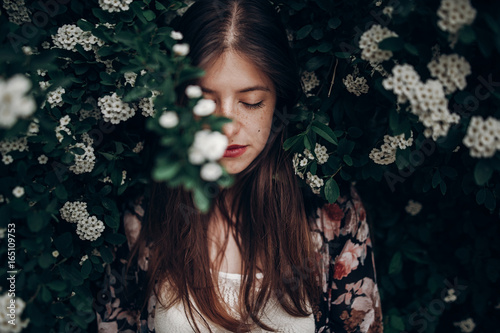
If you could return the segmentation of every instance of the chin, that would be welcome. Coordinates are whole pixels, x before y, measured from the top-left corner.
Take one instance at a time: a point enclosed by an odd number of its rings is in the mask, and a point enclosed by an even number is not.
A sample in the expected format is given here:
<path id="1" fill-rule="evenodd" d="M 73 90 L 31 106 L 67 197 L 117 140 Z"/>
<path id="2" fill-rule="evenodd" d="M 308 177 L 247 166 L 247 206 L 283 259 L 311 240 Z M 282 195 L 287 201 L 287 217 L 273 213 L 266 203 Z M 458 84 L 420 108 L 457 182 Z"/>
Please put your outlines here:
<path id="1" fill-rule="evenodd" d="M 227 170 L 228 174 L 234 175 L 238 174 L 244 170 L 248 165 L 249 164 L 243 163 L 234 163 L 228 162 L 230 163 L 224 163 L 224 161 L 221 161 L 221 163 L 224 167 Z"/>

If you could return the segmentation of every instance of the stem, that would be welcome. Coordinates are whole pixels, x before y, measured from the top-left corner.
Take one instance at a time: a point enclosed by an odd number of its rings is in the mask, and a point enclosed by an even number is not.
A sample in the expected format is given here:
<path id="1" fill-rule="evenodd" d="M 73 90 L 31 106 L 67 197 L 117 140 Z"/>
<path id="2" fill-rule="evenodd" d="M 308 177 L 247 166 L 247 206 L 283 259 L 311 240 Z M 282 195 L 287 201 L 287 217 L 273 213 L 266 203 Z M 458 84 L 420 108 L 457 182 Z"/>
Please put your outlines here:
<path id="1" fill-rule="evenodd" d="M 330 88 L 328 94 L 328 96 L 329 98 L 333 87 L 335 76 L 336 76 L 336 72 L 338 64 L 338 59 L 336 59 L 336 63 L 334 68 L 334 72 L 333 74 L 331 83 Z"/>

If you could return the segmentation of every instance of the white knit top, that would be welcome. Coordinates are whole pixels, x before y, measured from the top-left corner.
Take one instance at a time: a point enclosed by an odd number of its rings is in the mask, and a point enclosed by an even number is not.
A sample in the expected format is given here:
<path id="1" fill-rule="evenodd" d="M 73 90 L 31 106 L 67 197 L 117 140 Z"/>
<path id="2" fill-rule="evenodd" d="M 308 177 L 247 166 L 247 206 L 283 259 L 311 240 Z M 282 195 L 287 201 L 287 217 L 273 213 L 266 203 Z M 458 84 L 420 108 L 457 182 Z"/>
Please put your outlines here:
<path id="1" fill-rule="evenodd" d="M 283 333 L 311 333 L 315 332 L 315 323 L 313 314 L 307 317 L 294 317 L 288 314 L 282 307 L 276 297 L 270 299 L 265 308 L 261 320 L 265 323 Z M 159 302 L 157 302 L 155 312 L 154 321 L 154 325 L 156 333 L 192 333 L 194 331 L 190 324 L 191 318 L 187 315 L 181 302 L 177 302 L 175 305 L 168 309 L 163 308 Z M 219 286 L 225 302 L 231 309 L 235 309 L 238 302 L 238 297 L 242 276 L 239 274 L 219 272 Z M 230 332 L 223 328 L 214 324 L 207 320 L 213 333 L 217 333 Z M 202 332 L 209 332 L 202 322 L 197 322 L 198 326 Z M 270 332 L 260 328 L 256 326 L 252 332 Z M 256 278 L 262 279 L 262 273 L 257 273 Z M 238 318 L 236 311 L 233 311 L 233 315 Z M 197 309 L 196 305 L 192 302 L 192 306 Z M 312 310 L 309 306 L 308 311 Z"/>

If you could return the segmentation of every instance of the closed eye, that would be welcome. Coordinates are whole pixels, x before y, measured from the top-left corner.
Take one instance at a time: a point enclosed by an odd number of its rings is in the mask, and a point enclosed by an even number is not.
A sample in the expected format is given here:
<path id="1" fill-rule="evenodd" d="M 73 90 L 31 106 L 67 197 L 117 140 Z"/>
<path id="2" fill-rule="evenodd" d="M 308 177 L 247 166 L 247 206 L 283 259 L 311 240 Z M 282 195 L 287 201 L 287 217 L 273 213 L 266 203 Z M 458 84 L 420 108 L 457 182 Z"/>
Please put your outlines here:
<path id="1" fill-rule="evenodd" d="M 262 108 L 264 106 L 263 101 L 261 101 L 255 104 L 250 104 L 242 102 L 245 106 L 246 107 L 249 109 L 255 109 Z"/>

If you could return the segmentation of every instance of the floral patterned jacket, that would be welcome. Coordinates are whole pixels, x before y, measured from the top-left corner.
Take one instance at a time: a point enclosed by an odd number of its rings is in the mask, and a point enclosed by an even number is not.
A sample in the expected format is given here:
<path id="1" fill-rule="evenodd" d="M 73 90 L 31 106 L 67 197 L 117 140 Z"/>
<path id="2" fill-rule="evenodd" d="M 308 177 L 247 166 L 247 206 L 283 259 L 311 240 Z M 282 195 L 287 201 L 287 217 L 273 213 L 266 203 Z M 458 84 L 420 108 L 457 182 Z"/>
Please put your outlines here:
<path id="1" fill-rule="evenodd" d="M 317 251 L 317 259 L 322 268 L 323 280 L 327 282 L 322 285 L 323 296 L 321 302 L 313 307 L 316 326 L 315 333 L 367 332 L 372 333 L 383 333 L 381 304 L 377 286 L 371 241 L 364 208 L 356 191 L 352 187 L 350 198 L 342 197 L 335 204 L 326 204 L 317 210 L 317 216 L 311 228 Z M 154 295 L 149 296 L 148 305 L 142 312 L 136 298 L 127 297 L 135 292 L 144 294 L 147 268 L 147 253 L 142 253 L 126 275 L 125 270 L 129 250 L 137 238 L 141 228 L 141 220 L 144 212 L 139 201 L 131 204 L 125 212 L 122 226 L 128 242 L 115 247 L 114 261 L 106 266 L 106 275 L 99 288 L 94 303 L 99 333 L 154 333 L 154 314 L 156 299 Z M 123 292 L 125 283 L 127 287 L 127 293 Z"/>

